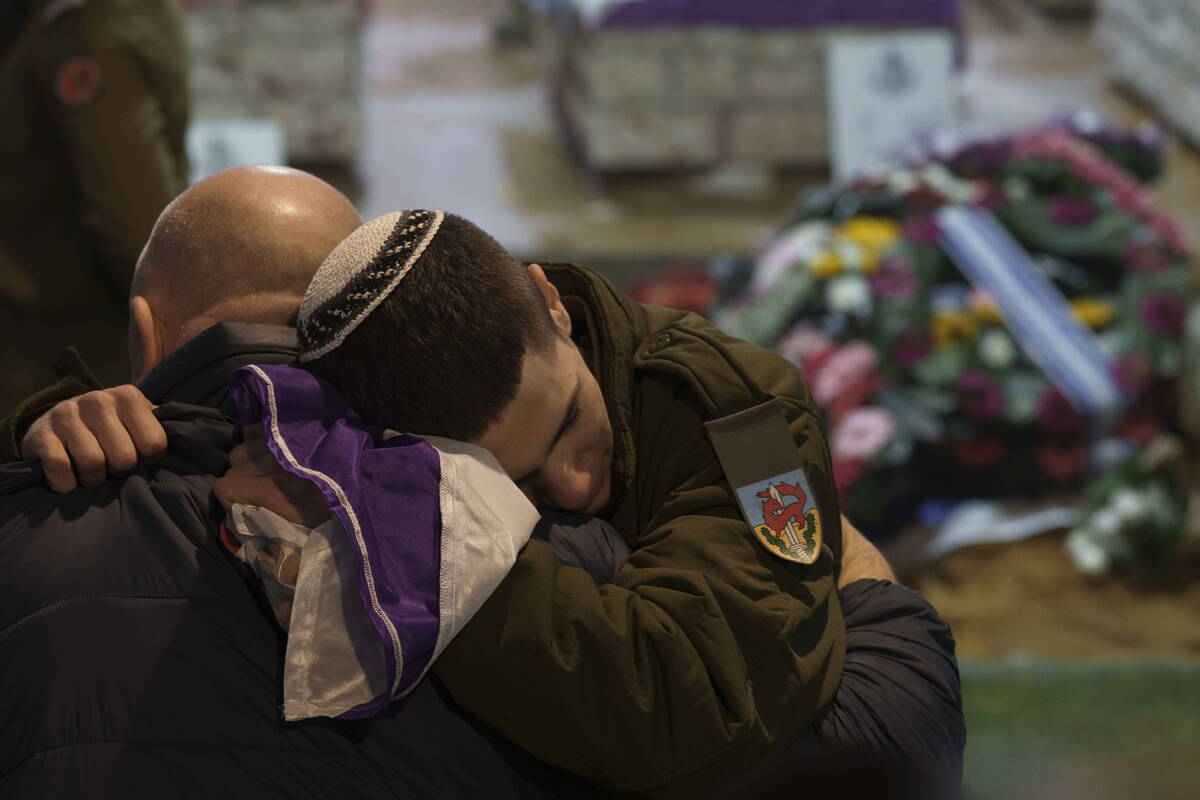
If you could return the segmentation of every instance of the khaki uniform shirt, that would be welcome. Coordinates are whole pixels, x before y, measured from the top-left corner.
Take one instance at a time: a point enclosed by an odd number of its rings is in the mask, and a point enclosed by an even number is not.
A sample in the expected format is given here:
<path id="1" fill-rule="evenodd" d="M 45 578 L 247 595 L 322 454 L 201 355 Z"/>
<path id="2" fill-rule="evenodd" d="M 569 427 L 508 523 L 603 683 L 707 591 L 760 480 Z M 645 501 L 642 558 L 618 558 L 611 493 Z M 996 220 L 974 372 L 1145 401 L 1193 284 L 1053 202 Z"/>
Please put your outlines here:
<path id="1" fill-rule="evenodd" d="M 0 14 L 0 304 L 54 313 L 125 307 L 134 264 L 161 209 L 187 185 L 187 168 L 184 144 L 189 104 L 182 13 L 177 0 L 7 0 Z"/>
<path id="2" fill-rule="evenodd" d="M 571 311 L 577 342 L 592 355 L 593 370 L 604 393 L 614 434 L 613 495 L 601 514 L 625 537 L 633 552 L 613 583 L 599 586 L 584 571 L 559 564 L 548 548 L 536 541 L 527 544 L 509 576 L 437 661 L 433 669 L 462 707 L 537 757 L 615 789 L 692 797 L 713 786 L 712 781 L 754 766 L 769 752 L 795 740 L 834 696 L 842 671 L 846 633 L 835 587 L 843 540 L 828 446 L 820 415 L 798 370 L 774 353 L 725 335 L 695 314 L 635 304 L 595 273 L 569 265 L 544 265 Z M 746 523 L 703 424 L 765 403 L 780 406 L 825 527 L 816 561 L 805 566 L 771 554 Z"/>

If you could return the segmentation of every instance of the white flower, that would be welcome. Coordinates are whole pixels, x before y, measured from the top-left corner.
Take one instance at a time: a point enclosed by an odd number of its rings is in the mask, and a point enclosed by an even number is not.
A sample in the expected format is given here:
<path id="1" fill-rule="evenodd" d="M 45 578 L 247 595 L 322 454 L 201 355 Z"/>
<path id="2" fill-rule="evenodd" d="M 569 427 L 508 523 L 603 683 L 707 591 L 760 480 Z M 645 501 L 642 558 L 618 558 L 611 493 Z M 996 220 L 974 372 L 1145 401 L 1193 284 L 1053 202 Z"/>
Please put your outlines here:
<path id="1" fill-rule="evenodd" d="M 1146 499 L 1133 489 L 1127 487 L 1123 487 L 1115 491 L 1107 507 L 1113 511 L 1123 522 L 1138 520 L 1146 513 Z"/>
<path id="2" fill-rule="evenodd" d="M 1021 201 L 1029 198 L 1031 194 L 1031 188 L 1029 182 L 1023 178 L 1015 177 L 1010 177 L 1004 181 L 1003 186 L 1005 194 L 1010 200 L 1017 201 Z"/>
<path id="3" fill-rule="evenodd" d="M 990 368 L 1000 370 L 1007 368 L 1012 364 L 1016 357 L 1016 349 L 1010 337 L 1004 331 L 994 328 L 986 331 L 981 335 L 978 341 L 978 351 L 981 361 Z"/>
<path id="4" fill-rule="evenodd" d="M 864 261 L 864 255 L 861 246 L 855 242 L 847 238 L 839 238 L 835 241 L 834 249 L 847 270 L 856 271 L 860 271 Z"/>
<path id="5" fill-rule="evenodd" d="M 1092 539 L 1087 528 L 1078 528 L 1071 531 L 1066 541 L 1066 550 L 1076 568 L 1085 574 L 1094 575 L 1101 575 L 1108 571 L 1110 564 L 1108 555 L 1102 547 Z"/>
<path id="6" fill-rule="evenodd" d="M 1109 507 L 1105 507 L 1096 512 L 1089 521 L 1090 529 L 1094 531 L 1098 539 L 1108 539 L 1118 534 L 1123 520 L 1116 512 Z"/>
<path id="7" fill-rule="evenodd" d="M 915 189 L 919 186 L 919 182 L 912 172 L 906 169 L 898 169 L 891 172 L 887 175 L 887 181 L 888 185 L 896 194 L 903 195 Z"/>
<path id="8" fill-rule="evenodd" d="M 870 315 L 872 306 L 869 287 L 865 279 L 860 274 L 846 274 L 828 281 L 826 292 L 826 302 L 831 311 L 861 317 L 866 317 Z"/>

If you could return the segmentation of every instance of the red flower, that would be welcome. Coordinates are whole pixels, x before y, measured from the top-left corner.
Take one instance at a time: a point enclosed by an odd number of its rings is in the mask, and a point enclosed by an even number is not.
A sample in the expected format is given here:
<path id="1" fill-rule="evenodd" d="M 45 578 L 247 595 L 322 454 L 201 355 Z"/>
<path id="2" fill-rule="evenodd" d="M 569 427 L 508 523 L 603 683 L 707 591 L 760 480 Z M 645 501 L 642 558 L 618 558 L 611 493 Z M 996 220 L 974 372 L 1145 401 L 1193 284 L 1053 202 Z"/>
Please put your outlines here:
<path id="1" fill-rule="evenodd" d="M 909 218 L 903 221 L 901 226 L 903 238 L 912 243 L 923 245 L 934 245 L 940 241 L 941 230 L 936 220 L 931 216 L 918 216 Z"/>
<path id="2" fill-rule="evenodd" d="M 1140 240 L 1135 239 L 1129 242 L 1125 249 L 1124 257 L 1126 262 L 1134 271 L 1146 274 L 1159 274 L 1167 271 L 1171 268 L 1172 262 L 1171 255 L 1160 242 Z"/>
<path id="3" fill-rule="evenodd" d="M 1165 291 L 1156 291 L 1148 294 L 1143 298 L 1139 307 L 1139 316 L 1143 324 L 1150 332 L 1167 339 L 1176 339 L 1182 334 L 1183 324 L 1187 309 L 1185 300 L 1177 294 Z"/>
<path id="4" fill-rule="evenodd" d="M 977 422 L 986 422 L 999 417 L 1005 410 L 1005 397 L 1003 389 L 991 375 L 981 369 L 967 369 L 959 376 L 956 385 L 959 395 L 959 407 L 964 418 Z"/>
<path id="5" fill-rule="evenodd" d="M 1048 203 L 1048 212 L 1051 219 L 1056 223 L 1065 227 L 1076 227 L 1086 225 L 1094 221 L 1099 216 L 1099 210 L 1095 203 L 1085 198 L 1066 196 L 1057 196 L 1050 199 Z"/>
<path id="6" fill-rule="evenodd" d="M 840 501 L 844 503 L 848 501 L 848 491 L 861 476 L 864 470 L 865 462 L 859 459 L 834 459 L 832 465 L 834 478 Z"/>
<path id="7" fill-rule="evenodd" d="M 1117 433 L 1125 440 L 1138 447 L 1145 446 L 1157 436 L 1162 430 L 1162 424 L 1156 417 L 1145 415 L 1127 417 L 1119 423 Z"/>
<path id="8" fill-rule="evenodd" d="M 1083 418 L 1068 399 L 1055 386 L 1048 386 L 1039 396 L 1037 403 L 1037 419 L 1040 427 L 1048 433 L 1061 435 L 1075 433 L 1082 429 Z"/>
<path id="9" fill-rule="evenodd" d="M 1040 444 L 1035 448 L 1035 459 L 1043 474 L 1056 482 L 1065 483 L 1071 481 L 1081 473 L 1086 463 L 1087 450 L 1082 443 L 1074 441 L 1066 442 L 1047 441 Z"/>
<path id="10" fill-rule="evenodd" d="M 971 469 L 985 469 L 999 463 L 1008 452 L 1007 442 L 1000 438 L 991 437 L 982 439 L 960 442 L 955 445 L 954 452 L 957 459 L 962 465 Z"/>
<path id="11" fill-rule="evenodd" d="M 910 367 L 924 360 L 932 350 L 932 340 L 930 334 L 924 327 L 911 323 L 898 334 L 891 348 L 891 356 L 901 367 Z"/>
<path id="12" fill-rule="evenodd" d="M 1119 387 L 1132 398 L 1136 398 L 1142 395 L 1151 385 L 1154 378 L 1153 366 L 1150 357 L 1143 351 L 1130 351 L 1120 356 L 1113 364 L 1113 376 Z"/>

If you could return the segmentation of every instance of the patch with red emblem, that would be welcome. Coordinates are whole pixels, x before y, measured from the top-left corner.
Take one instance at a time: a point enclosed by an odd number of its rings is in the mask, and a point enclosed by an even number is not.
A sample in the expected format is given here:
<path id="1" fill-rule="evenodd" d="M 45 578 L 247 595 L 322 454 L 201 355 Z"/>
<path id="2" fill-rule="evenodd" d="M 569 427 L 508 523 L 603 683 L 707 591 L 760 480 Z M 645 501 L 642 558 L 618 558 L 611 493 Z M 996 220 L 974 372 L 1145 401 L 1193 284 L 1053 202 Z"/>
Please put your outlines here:
<path id="1" fill-rule="evenodd" d="M 819 553 L 821 542 L 821 521 L 807 478 L 801 469 L 746 486 L 738 487 L 737 491 L 738 499 L 756 537 L 770 552 L 784 559 L 810 565 Z"/>
<path id="2" fill-rule="evenodd" d="M 706 428 L 727 480 L 755 539 L 773 556 L 808 566 L 818 558 L 822 544 L 822 519 L 815 495 L 804 468 L 805 460 L 799 451 L 782 410 L 777 402 L 769 401 L 758 406 L 706 423 Z"/>
<path id="3" fill-rule="evenodd" d="M 92 101 L 98 93 L 102 83 L 100 66 L 93 58 L 81 56 L 70 59 L 60 67 L 55 78 L 55 88 L 58 98 L 67 106 L 76 107 L 84 105 Z"/>

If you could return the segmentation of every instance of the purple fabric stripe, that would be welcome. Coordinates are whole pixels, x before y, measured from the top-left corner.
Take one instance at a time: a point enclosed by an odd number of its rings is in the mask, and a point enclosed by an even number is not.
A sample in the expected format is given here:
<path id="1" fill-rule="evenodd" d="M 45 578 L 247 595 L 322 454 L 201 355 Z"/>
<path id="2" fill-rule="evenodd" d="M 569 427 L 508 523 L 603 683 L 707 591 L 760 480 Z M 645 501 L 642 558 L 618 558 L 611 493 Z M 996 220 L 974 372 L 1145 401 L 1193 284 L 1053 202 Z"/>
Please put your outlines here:
<path id="1" fill-rule="evenodd" d="M 240 425 L 234 436 L 240 439 L 240 426 L 262 422 L 267 446 L 285 470 L 316 483 L 360 555 L 358 567 L 359 594 L 387 653 L 388 692 L 341 715 L 344 719 L 372 716 L 389 703 L 394 691 L 406 691 L 424 672 L 432 659 L 439 628 L 441 528 L 439 489 L 441 477 L 439 452 L 425 440 L 405 434 L 383 441 L 381 429 L 366 424 L 331 385 L 306 371 L 280 365 L 240 368 L 231 377 L 230 390 L 238 408 Z M 271 391 L 274 395 L 274 421 L 291 459 L 271 434 Z M 325 474 L 326 479 L 307 473 L 302 467 Z M 397 683 L 397 656 L 403 661 Z M 398 653 L 393 629 L 401 647 Z"/>
<path id="2" fill-rule="evenodd" d="M 742 0 L 736 3 L 725 0 L 635 0 L 615 6 L 605 14 L 600 27 L 624 27 L 685 24 L 689 25 L 712 24 L 754 27 L 778 27 L 801 28 L 834 25 L 858 25 L 885 26 L 908 25 L 958 27 L 960 18 L 960 0 Z"/>

